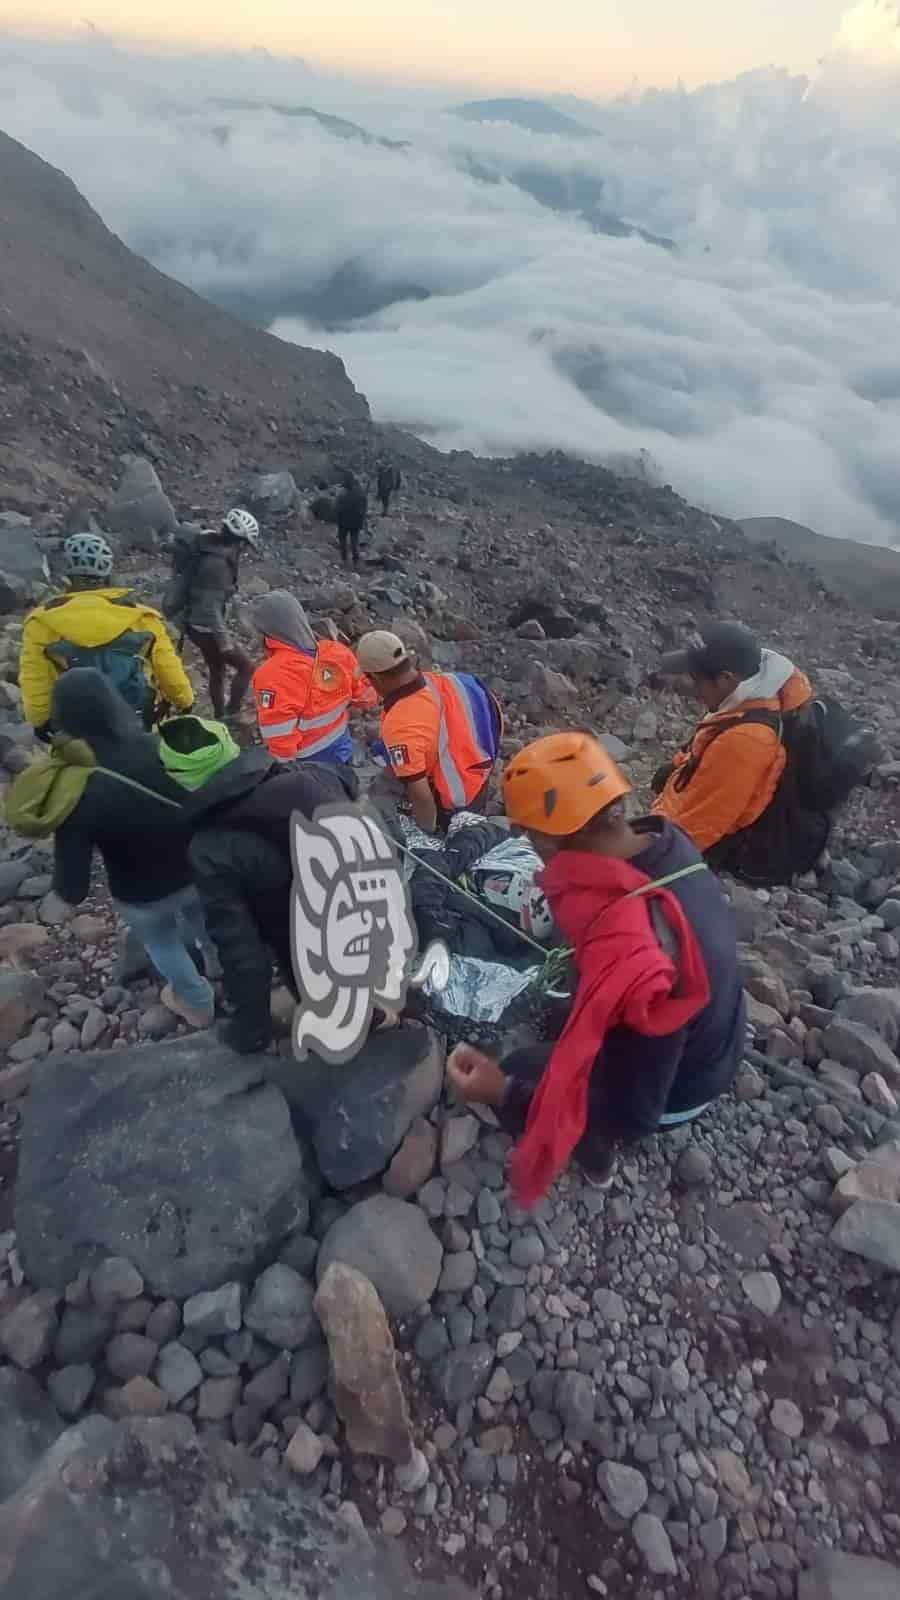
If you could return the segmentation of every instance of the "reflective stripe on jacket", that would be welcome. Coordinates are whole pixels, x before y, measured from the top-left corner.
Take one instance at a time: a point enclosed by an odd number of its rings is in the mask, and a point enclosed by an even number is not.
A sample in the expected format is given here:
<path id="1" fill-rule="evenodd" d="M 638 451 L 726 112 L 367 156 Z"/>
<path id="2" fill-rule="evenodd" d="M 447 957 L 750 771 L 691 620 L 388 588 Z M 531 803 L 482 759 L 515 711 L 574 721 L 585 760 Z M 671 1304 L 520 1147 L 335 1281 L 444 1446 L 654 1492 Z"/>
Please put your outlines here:
<path id="1" fill-rule="evenodd" d="M 374 689 L 362 672 L 352 650 L 333 640 L 320 641 L 314 656 L 282 642 L 266 638 L 267 659 L 256 669 L 252 680 L 260 734 L 271 754 L 281 760 L 320 757 L 328 748 L 348 735 L 350 705 L 371 709 L 378 703 Z"/>
<path id="2" fill-rule="evenodd" d="M 447 811 L 463 809 L 482 789 L 498 757 L 503 717 L 496 699 L 478 677 L 470 674 L 425 672 L 417 683 L 392 697 L 386 704 L 381 733 L 393 772 L 408 782 L 427 776 L 438 802 Z"/>

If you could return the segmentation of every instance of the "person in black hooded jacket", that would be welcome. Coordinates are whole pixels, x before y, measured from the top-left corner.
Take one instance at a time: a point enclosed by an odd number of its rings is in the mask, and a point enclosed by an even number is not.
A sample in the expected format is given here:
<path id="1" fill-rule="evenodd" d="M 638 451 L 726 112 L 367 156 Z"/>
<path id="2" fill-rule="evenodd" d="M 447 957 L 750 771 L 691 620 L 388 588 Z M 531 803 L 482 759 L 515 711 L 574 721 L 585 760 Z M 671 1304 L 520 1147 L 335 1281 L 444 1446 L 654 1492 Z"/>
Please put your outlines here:
<path id="1" fill-rule="evenodd" d="M 296 992 L 291 953 L 291 909 L 293 868 L 290 843 L 290 822 L 293 811 L 311 818 L 320 805 L 356 800 L 359 785 L 351 768 L 305 761 L 290 765 L 274 760 L 264 748 L 253 747 L 236 756 L 214 746 L 219 736 L 212 725 L 190 715 L 167 722 L 161 730 L 161 756 L 170 777 L 189 792 L 184 811 L 193 835 L 188 855 L 205 911 L 207 925 L 221 960 L 227 993 L 235 1014 L 225 1033 L 227 1043 L 242 1054 L 265 1050 L 272 1039 L 270 998 L 273 952 L 286 982 Z"/>
<path id="2" fill-rule="evenodd" d="M 167 983 L 160 996 L 166 1006 L 194 1026 L 208 1026 L 214 1018 L 214 994 L 208 979 L 199 972 L 194 958 L 200 948 L 212 955 L 188 857 L 190 833 L 182 812 L 183 793 L 162 767 L 156 738 L 140 730 L 132 711 L 101 671 L 79 667 L 62 674 L 52 688 L 51 721 L 67 738 L 88 744 L 100 771 L 91 770 L 78 803 L 56 829 L 53 887 L 65 902 L 78 905 L 89 893 L 94 849 L 102 856 L 115 906 L 132 935 L 140 942 Z"/>

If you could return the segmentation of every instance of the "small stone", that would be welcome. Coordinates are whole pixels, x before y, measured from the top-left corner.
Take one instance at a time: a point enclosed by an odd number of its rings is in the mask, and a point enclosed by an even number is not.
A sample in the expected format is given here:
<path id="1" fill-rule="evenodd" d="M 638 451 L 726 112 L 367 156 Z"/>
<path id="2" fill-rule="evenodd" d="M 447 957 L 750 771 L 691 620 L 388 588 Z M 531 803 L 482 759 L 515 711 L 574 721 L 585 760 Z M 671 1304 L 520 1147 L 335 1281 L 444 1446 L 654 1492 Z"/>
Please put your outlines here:
<path id="1" fill-rule="evenodd" d="M 627 1310 L 621 1295 L 609 1289 L 599 1289 L 594 1291 L 592 1302 L 595 1309 L 604 1323 L 618 1323 L 623 1324 L 627 1322 Z"/>
<path id="2" fill-rule="evenodd" d="M 681 1154 L 676 1167 L 676 1174 L 679 1181 L 687 1187 L 697 1187 L 709 1183 L 713 1175 L 713 1167 L 710 1155 L 693 1143 Z"/>
<path id="3" fill-rule="evenodd" d="M 778 1281 L 772 1273 L 763 1271 L 754 1271 L 744 1275 L 741 1280 L 743 1291 L 754 1307 L 763 1315 L 769 1317 L 775 1315 L 781 1304 L 782 1292 Z"/>
<path id="4" fill-rule="evenodd" d="M 425 1117 L 419 1117 L 413 1122 L 385 1174 L 382 1186 L 387 1194 L 400 1199 L 408 1199 L 426 1184 L 433 1174 L 437 1158 L 438 1136 L 434 1127 Z"/>
<path id="5" fill-rule="evenodd" d="M 736 1454 L 728 1449 L 716 1449 L 711 1454 L 718 1471 L 720 1485 L 738 1501 L 744 1501 L 749 1497 L 751 1490 L 751 1481 L 744 1464 Z"/>
<path id="6" fill-rule="evenodd" d="M 841 1248 L 896 1273 L 900 1272 L 900 1204 L 879 1200 L 859 1199 L 840 1218 L 831 1233 L 832 1242 Z"/>
<path id="7" fill-rule="evenodd" d="M 424 1453 L 414 1446 L 410 1459 L 407 1463 L 396 1466 L 394 1472 L 394 1484 L 399 1492 L 408 1495 L 417 1494 L 425 1487 L 429 1477 L 429 1465 Z"/>
<path id="8" fill-rule="evenodd" d="M 240 1331 L 242 1324 L 242 1291 L 239 1283 L 230 1283 L 214 1291 L 201 1293 L 190 1298 L 185 1302 L 183 1314 L 184 1327 L 207 1337 L 222 1337 Z"/>
<path id="9" fill-rule="evenodd" d="M 646 1503 L 649 1493 L 647 1481 L 637 1470 L 619 1462 L 605 1461 L 598 1467 L 596 1475 L 597 1483 L 613 1510 L 624 1519 L 631 1520 Z"/>
<path id="10" fill-rule="evenodd" d="M 438 1284 L 438 1292 L 445 1294 L 465 1294 L 474 1286 L 477 1277 L 478 1265 L 474 1254 L 468 1250 L 457 1254 L 445 1254 L 441 1277 Z"/>
<path id="11" fill-rule="evenodd" d="M 177 1406 L 200 1386 L 204 1378 L 203 1370 L 193 1353 L 180 1343 L 171 1341 L 160 1352 L 154 1376 L 157 1384 L 169 1397 L 172 1404 Z"/>
<path id="12" fill-rule="evenodd" d="M 94 1388 L 95 1376 L 92 1367 L 85 1365 L 70 1365 L 51 1373 L 47 1381 L 48 1392 L 61 1416 L 68 1420 L 73 1420 L 82 1412 Z"/>
<path id="13" fill-rule="evenodd" d="M 95 1304 L 102 1309 L 114 1307 L 120 1303 L 136 1299 L 143 1294 L 144 1280 L 132 1263 L 123 1258 L 111 1257 L 104 1261 L 91 1273 L 90 1282 L 91 1294 Z"/>
<path id="14" fill-rule="evenodd" d="M 106 1349 L 105 1361 L 110 1374 L 124 1383 L 135 1377 L 148 1377 L 157 1358 L 158 1348 L 153 1341 L 137 1333 L 121 1333 L 112 1339 Z"/>
<path id="15" fill-rule="evenodd" d="M 244 1314 L 244 1325 L 275 1348 L 293 1350 L 321 1341 L 321 1332 L 313 1307 L 315 1292 L 311 1283 L 283 1263 L 278 1262 L 268 1268 L 257 1280 Z"/>
<path id="16" fill-rule="evenodd" d="M 218 1422 L 227 1419 L 237 1407 L 241 1399 L 242 1383 L 238 1376 L 218 1379 L 211 1378 L 204 1380 L 197 1393 L 197 1418 L 202 1421 Z"/>
<path id="17" fill-rule="evenodd" d="M 26 1372 L 41 1364 L 50 1353 L 56 1336 L 58 1324 L 56 1309 L 58 1297 L 51 1291 L 40 1291 L 22 1301 L 0 1321 L 0 1349 L 17 1366 Z"/>
<path id="18" fill-rule="evenodd" d="M 862 1080 L 860 1086 L 863 1097 L 868 1103 L 890 1116 L 894 1116 L 898 1110 L 898 1100 L 880 1073 L 874 1072 L 866 1075 Z"/>
<path id="19" fill-rule="evenodd" d="M 890 1443 L 890 1432 L 884 1419 L 879 1413 L 869 1410 L 861 1420 L 860 1428 L 869 1446 L 873 1448 L 881 1448 Z"/>
<path id="20" fill-rule="evenodd" d="M 440 1166 L 442 1174 L 447 1175 L 448 1169 L 461 1160 L 473 1149 L 478 1142 L 480 1131 L 480 1124 L 477 1118 L 470 1113 L 449 1118 L 444 1124 L 441 1134 Z"/>
<path id="21" fill-rule="evenodd" d="M 121 1389 L 113 1392 L 112 1408 L 117 1416 L 124 1417 L 133 1416 L 156 1417 L 164 1415 L 169 1406 L 169 1398 L 148 1377 L 138 1376 L 132 1379 Z"/>
<path id="22" fill-rule="evenodd" d="M 265 1413 L 280 1402 L 287 1394 L 289 1385 L 290 1359 L 286 1351 L 261 1368 L 245 1386 L 243 1398 L 246 1403 L 256 1406 Z M 235 1379 L 211 1380 L 212 1381 L 231 1382 Z"/>
<path id="23" fill-rule="evenodd" d="M 518 1234 L 514 1237 L 510 1249 L 510 1260 L 513 1266 L 525 1269 L 540 1265 L 545 1261 L 545 1246 L 538 1232 L 529 1230 Z"/>
<path id="24" fill-rule="evenodd" d="M 302 1408 L 307 1406 L 319 1396 L 328 1382 L 329 1365 L 328 1352 L 325 1344 L 296 1352 L 292 1361 L 290 1387 L 290 1398 L 292 1403 Z"/>
<path id="25" fill-rule="evenodd" d="M 803 1413 L 794 1402 L 786 1398 L 778 1398 L 773 1403 L 770 1414 L 773 1427 L 788 1438 L 794 1440 L 801 1437 L 805 1428 Z"/>
<path id="26" fill-rule="evenodd" d="M 108 1027 L 108 1020 L 103 1011 L 98 1007 L 92 1006 L 83 1022 L 80 1037 L 81 1048 L 86 1051 L 93 1049 L 100 1042 Z"/>
<path id="27" fill-rule="evenodd" d="M 388 1537 L 395 1538 L 399 1537 L 405 1532 L 407 1525 L 407 1519 L 405 1515 L 399 1508 L 389 1507 L 382 1513 L 380 1525 L 382 1532 Z"/>
<path id="28" fill-rule="evenodd" d="M 631 1530 L 634 1541 L 641 1554 L 648 1569 L 652 1574 L 660 1576 L 677 1576 L 678 1569 L 668 1534 L 663 1523 L 659 1517 L 646 1513 L 641 1513 L 635 1517 Z"/>
<path id="29" fill-rule="evenodd" d="M 308 1477 L 317 1470 L 325 1450 L 325 1442 L 308 1427 L 306 1423 L 300 1423 L 292 1435 L 290 1442 L 285 1453 L 285 1462 L 290 1469 L 299 1476 Z"/>
<path id="30" fill-rule="evenodd" d="M 160 1348 L 175 1340 L 181 1328 L 182 1322 L 181 1309 L 175 1301 L 169 1300 L 158 1304 L 148 1318 L 144 1331 L 147 1337 L 154 1340 Z"/>
<path id="31" fill-rule="evenodd" d="M 573 1371 L 561 1375 L 556 1385 L 555 1396 L 555 1408 L 562 1421 L 564 1430 L 568 1437 L 577 1440 L 587 1440 L 594 1423 L 596 1398 L 594 1381 L 584 1374 Z"/>

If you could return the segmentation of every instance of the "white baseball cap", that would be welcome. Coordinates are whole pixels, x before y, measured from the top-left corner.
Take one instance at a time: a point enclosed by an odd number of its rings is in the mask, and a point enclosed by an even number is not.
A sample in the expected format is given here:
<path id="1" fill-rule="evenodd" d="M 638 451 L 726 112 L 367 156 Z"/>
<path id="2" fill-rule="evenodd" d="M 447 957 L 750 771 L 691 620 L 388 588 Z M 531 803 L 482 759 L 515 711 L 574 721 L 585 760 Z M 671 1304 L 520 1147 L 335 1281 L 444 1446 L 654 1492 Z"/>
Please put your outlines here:
<path id="1" fill-rule="evenodd" d="M 366 634 L 359 640 L 356 651 L 359 664 L 363 671 L 369 673 L 379 673 L 388 672 L 409 661 L 409 653 L 406 646 L 398 635 L 388 630 L 375 630 Z"/>

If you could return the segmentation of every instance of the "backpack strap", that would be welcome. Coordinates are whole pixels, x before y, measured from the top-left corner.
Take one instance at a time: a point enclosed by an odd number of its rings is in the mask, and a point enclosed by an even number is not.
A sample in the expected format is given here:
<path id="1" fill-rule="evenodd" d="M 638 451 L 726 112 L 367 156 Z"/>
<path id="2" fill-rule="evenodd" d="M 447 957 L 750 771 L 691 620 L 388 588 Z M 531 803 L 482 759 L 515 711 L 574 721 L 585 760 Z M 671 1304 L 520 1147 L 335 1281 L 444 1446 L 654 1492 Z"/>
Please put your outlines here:
<path id="1" fill-rule="evenodd" d="M 144 795 L 149 798 L 173 809 L 182 810 L 183 808 L 180 802 L 175 801 L 157 792 L 135 780 L 113 770 L 96 765 L 88 769 L 88 777 L 93 773 L 99 773 Z"/>
<path id="2" fill-rule="evenodd" d="M 681 794 L 695 776 L 709 747 L 723 734 L 743 725 L 755 725 L 766 726 L 776 733 L 779 742 L 783 742 L 783 717 L 778 713 L 758 708 L 725 720 L 713 726 L 701 750 L 689 756 L 688 760 L 678 769 L 674 779 L 674 789 Z M 682 748 L 691 749 L 696 738 L 696 732 L 690 745 Z"/>

